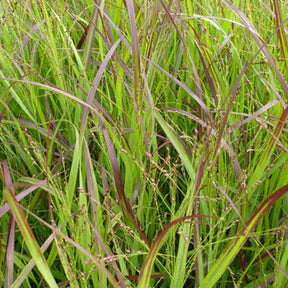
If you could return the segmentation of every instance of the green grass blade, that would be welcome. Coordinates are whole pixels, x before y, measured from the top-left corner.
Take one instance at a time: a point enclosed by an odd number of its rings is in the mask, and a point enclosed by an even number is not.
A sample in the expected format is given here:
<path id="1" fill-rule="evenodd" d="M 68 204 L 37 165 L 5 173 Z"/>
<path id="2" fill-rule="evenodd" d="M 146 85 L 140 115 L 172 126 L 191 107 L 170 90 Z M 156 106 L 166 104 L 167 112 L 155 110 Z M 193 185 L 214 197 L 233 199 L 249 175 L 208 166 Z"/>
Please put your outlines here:
<path id="1" fill-rule="evenodd" d="M 27 221 L 24 213 L 21 207 L 12 192 L 10 188 L 4 188 L 4 194 L 12 212 L 24 240 L 31 254 L 31 255 L 35 262 L 37 267 L 45 280 L 49 286 L 49 287 L 54 288 L 58 287 L 52 274 L 48 266 L 45 258 L 37 242 Z"/>
<path id="2" fill-rule="evenodd" d="M 25 280 L 27 276 L 33 268 L 35 266 L 35 262 L 32 258 L 29 262 L 21 272 L 21 273 L 13 283 L 10 288 L 16 288 L 21 287 L 22 284 Z M 48 249 L 54 238 L 54 235 L 50 235 L 41 248 L 41 251 L 44 252 Z"/>
<path id="3" fill-rule="evenodd" d="M 237 255 L 242 247 L 251 235 L 251 234 L 259 222 L 265 215 L 268 211 L 282 196 L 288 192 L 288 184 L 275 192 L 271 195 L 264 201 L 261 204 L 254 212 L 246 223 L 246 225 L 239 231 L 235 237 L 226 248 L 214 264 L 201 284 L 199 288 L 212 288 L 217 282 L 223 274 L 228 268 L 231 263 Z"/>
<path id="4" fill-rule="evenodd" d="M 288 106 L 283 113 L 276 127 L 272 137 L 271 137 L 261 158 L 258 163 L 258 164 L 253 173 L 247 186 L 248 191 L 250 191 L 253 185 L 258 181 L 260 181 L 264 171 L 270 163 L 269 164 L 271 156 L 273 153 L 279 138 L 285 126 L 285 122 L 287 121 L 288 117 Z M 249 193 L 249 197 L 252 197 L 253 193 Z"/>
<path id="5" fill-rule="evenodd" d="M 179 154 L 179 155 L 182 160 L 185 167 L 186 168 L 192 182 L 194 181 L 196 174 L 192 165 L 191 159 L 190 158 L 187 152 L 181 143 L 175 135 L 175 134 L 172 129 L 171 129 L 158 111 L 154 110 L 153 115 L 164 131 Z"/>
<path id="6" fill-rule="evenodd" d="M 191 216 L 185 216 L 175 220 L 165 226 L 164 230 L 160 233 L 154 241 L 151 247 L 144 263 L 142 267 L 138 281 L 138 285 L 137 288 L 145 288 L 150 287 L 150 278 L 153 267 L 153 264 L 155 260 L 157 253 L 163 244 L 166 237 L 171 228 L 180 223 L 188 219 L 204 218 L 208 218 L 212 216 L 202 215 L 193 215 Z M 216 217 L 211 217 L 214 218 Z"/>

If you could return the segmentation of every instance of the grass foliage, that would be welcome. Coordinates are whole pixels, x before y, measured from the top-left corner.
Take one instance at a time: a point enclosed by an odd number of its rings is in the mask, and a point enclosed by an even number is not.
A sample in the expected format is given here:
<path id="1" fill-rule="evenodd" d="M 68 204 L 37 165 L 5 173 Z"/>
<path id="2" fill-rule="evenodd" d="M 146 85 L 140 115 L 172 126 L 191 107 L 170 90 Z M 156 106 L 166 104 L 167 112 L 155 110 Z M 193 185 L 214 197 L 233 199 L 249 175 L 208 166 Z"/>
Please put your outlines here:
<path id="1" fill-rule="evenodd" d="M 218 0 L 214 1 L 167 0 L 147 1 L 118 0 L 12 1 L 0 1 L 0 180 L 2 188 L 0 214 L 0 286 L 9 287 L 209 287 L 288 287 L 288 217 L 288 143 L 287 132 L 288 64 L 287 23 L 288 7 L 285 1 Z"/>

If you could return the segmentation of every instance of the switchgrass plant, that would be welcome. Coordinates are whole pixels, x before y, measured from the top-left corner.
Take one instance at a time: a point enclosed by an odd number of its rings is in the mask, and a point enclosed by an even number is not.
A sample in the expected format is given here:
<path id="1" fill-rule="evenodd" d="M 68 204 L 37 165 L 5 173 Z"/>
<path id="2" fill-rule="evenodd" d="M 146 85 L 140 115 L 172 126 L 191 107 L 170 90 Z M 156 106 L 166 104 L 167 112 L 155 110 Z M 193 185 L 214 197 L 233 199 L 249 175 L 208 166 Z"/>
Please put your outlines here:
<path id="1" fill-rule="evenodd" d="M 167 0 L 151 1 L 83 1 L 0 1 L 0 150 L 2 191 L 0 212 L 1 222 L 1 257 L 0 282 L 3 287 L 243 287 L 288 287 L 288 242 L 287 237 L 288 177 L 287 100 L 288 96 L 287 75 L 288 54 L 287 35 L 288 8 L 285 1 L 229 1 L 224 0 L 180 1 Z"/>

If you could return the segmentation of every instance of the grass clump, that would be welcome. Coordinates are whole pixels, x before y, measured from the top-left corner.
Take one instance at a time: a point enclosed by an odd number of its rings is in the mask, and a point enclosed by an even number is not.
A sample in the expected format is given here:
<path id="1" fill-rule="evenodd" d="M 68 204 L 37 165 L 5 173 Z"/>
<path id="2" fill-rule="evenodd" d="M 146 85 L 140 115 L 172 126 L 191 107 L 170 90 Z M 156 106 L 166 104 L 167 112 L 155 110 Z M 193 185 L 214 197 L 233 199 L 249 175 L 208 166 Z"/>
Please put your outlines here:
<path id="1" fill-rule="evenodd" d="M 0 2 L 0 94 L 0 149 L 2 194 L 0 211 L 1 223 L 1 267 L 0 280 L 4 287 L 251 287 L 286 287 L 288 282 L 287 267 L 287 209 L 288 205 L 287 124 L 288 110 L 287 61 L 287 5 L 282 1 L 271 1 L 270 6 L 260 1 L 180 1 L 68 1 L 4 1 Z"/>

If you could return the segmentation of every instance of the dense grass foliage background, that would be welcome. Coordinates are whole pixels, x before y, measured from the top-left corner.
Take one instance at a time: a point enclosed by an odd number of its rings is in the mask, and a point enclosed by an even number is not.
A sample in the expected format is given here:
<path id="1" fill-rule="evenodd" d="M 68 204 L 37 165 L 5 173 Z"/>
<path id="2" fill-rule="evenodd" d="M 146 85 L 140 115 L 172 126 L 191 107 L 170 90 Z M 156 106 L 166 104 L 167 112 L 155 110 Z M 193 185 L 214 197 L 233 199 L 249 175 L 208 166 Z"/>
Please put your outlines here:
<path id="1" fill-rule="evenodd" d="M 215 0 L 183 1 L 165 0 L 153 1 L 119 0 L 11 1 L 0 1 L 0 121 L 1 201 L 0 286 L 9 287 L 243 287 L 288 287 L 288 241 L 287 237 L 288 213 L 288 147 L 287 130 L 288 66 L 287 23 L 288 7 L 286 1 Z"/>

